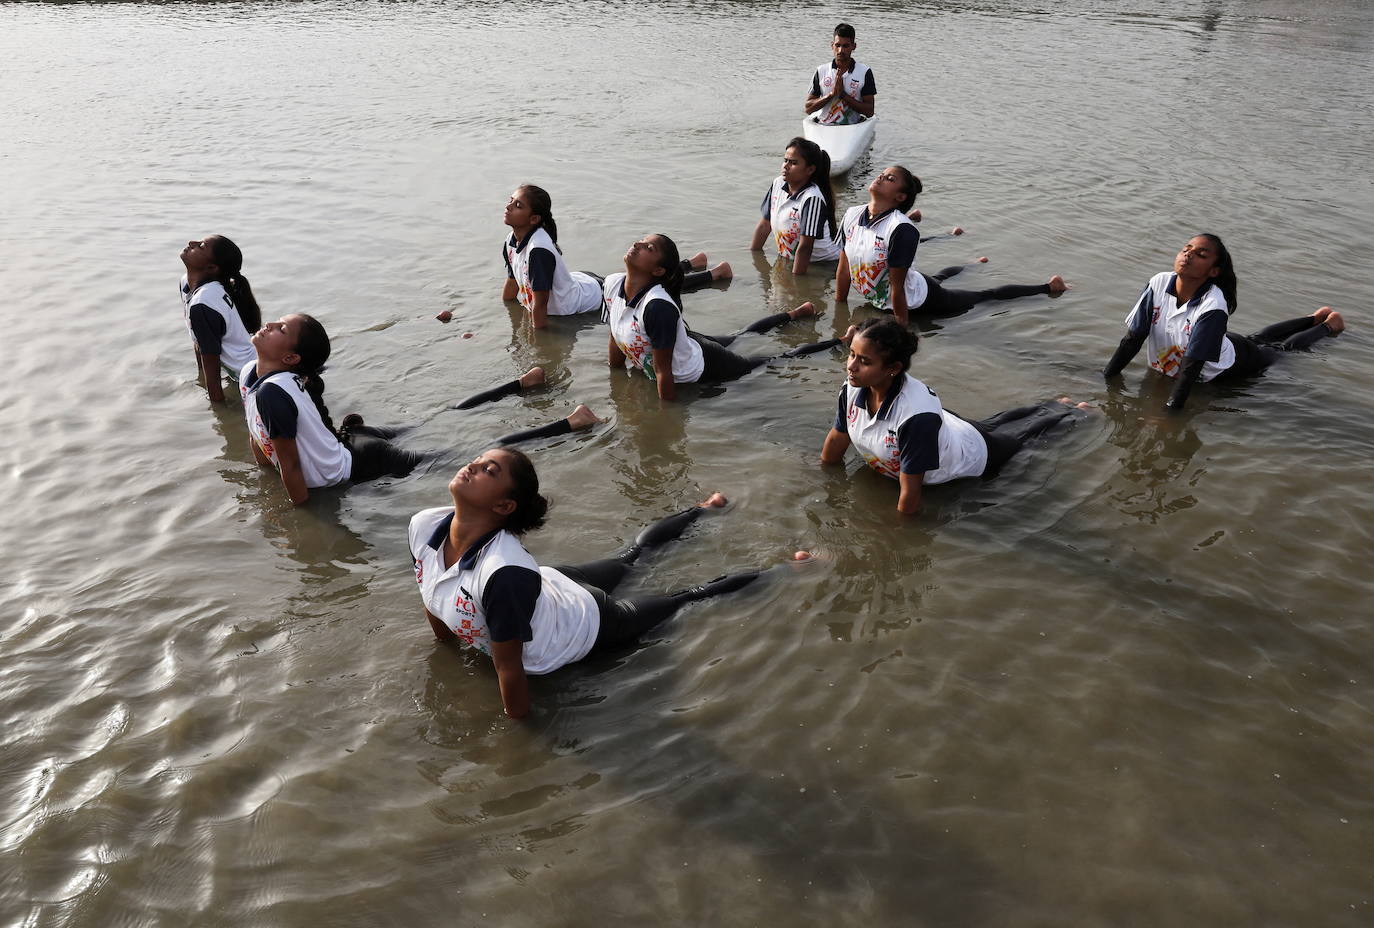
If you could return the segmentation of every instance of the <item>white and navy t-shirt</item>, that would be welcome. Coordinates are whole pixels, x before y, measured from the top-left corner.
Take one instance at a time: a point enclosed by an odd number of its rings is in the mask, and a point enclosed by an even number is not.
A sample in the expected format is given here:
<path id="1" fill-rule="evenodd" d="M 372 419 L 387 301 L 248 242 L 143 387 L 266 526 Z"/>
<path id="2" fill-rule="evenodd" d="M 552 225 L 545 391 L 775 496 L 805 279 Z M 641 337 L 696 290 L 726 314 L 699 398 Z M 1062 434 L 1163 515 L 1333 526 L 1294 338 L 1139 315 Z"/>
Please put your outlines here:
<path id="1" fill-rule="evenodd" d="M 218 355 L 222 365 L 234 376 L 247 363 L 255 359 L 255 352 L 250 341 L 250 337 L 231 298 L 220 281 L 208 281 L 192 291 L 184 275 L 179 287 L 182 300 L 184 321 L 193 340 L 202 354 Z"/>
<path id="2" fill-rule="evenodd" d="M 688 333 L 678 306 L 664 288 L 656 284 L 628 300 L 625 290 L 625 273 L 609 275 L 605 284 L 606 319 L 610 325 L 612 336 L 630 363 L 642 369 L 651 380 L 657 379 L 652 356 L 652 349 L 672 350 L 672 377 L 674 383 L 689 383 L 698 381 L 704 372 L 705 362 L 701 347 Z"/>
<path id="3" fill-rule="evenodd" d="M 1205 361 L 1200 377 L 1203 382 L 1211 380 L 1235 364 L 1234 347 L 1226 337 L 1229 306 L 1220 288 L 1208 280 L 1186 304 L 1179 306 L 1176 295 L 1176 275 L 1171 272 L 1162 272 L 1151 278 L 1126 320 L 1129 331 L 1136 336 L 1148 333 L 1147 343 L 1148 363 L 1157 371 L 1171 377 L 1177 375 L 1185 360 Z"/>
<path id="4" fill-rule="evenodd" d="M 568 270 L 562 256 L 552 239 L 542 227 L 537 226 L 522 240 L 517 242 L 513 232 L 503 244 L 502 254 L 509 277 L 517 282 L 517 299 L 528 311 L 533 309 L 535 291 L 549 291 L 546 311 L 550 315 L 570 315 L 598 310 L 601 306 L 602 294 L 600 283 L 588 274 Z"/>
<path id="5" fill-rule="evenodd" d="M 867 302 L 878 308 L 891 311 L 893 307 L 889 271 L 891 267 L 907 269 L 904 286 L 908 310 L 915 310 L 924 304 L 929 293 L 926 278 L 915 269 L 915 257 L 920 238 L 918 228 L 900 208 L 893 208 L 875 217 L 870 217 L 867 204 L 848 209 L 841 221 L 840 236 L 850 269 L 851 282 Z"/>
<path id="6" fill-rule="evenodd" d="M 308 488 L 332 486 L 349 480 L 352 470 L 352 454 L 325 425 L 300 376 L 286 370 L 258 379 L 255 359 L 242 368 L 239 381 L 249 431 L 268 458 L 280 469 L 280 465 L 273 442 L 282 437 L 294 439 L 303 477 Z"/>
<path id="7" fill-rule="evenodd" d="M 845 385 L 840 392 L 834 429 L 847 435 L 868 464 L 878 472 L 895 479 L 900 474 L 924 474 L 924 484 L 938 484 L 965 477 L 981 476 L 987 465 L 987 444 L 981 434 L 967 421 L 943 409 L 935 393 L 922 382 L 906 374 L 895 380 L 876 415 L 868 412 L 868 389 Z"/>
<path id="8" fill-rule="evenodd" d="M 795 194 L 789 192 L 782 176 L 773 181 L 763 199 L 760 208 L 762 216 L 770 221 L 779 256 L 789 260 L 794 257 L 801 235 L 810 236 L 815 239 L 811 257 L 812 261 L 829 261 L 838 259 L 840 251 L 835 232 L 826 216 L 826 206 L 823 193 L 814 182 Z"/>
<path id="9" fill-rule="evenodd" d="M 866 96 L 877 95 L 873 72 L 868 67 L 853 60 L 850 68 L 843 76 L 845 94 L 860 101 Z M 862 115 L 837 100 L 832 100 L 814 114 L 818 122 L 825 125 L 851 124 L 862 121 Z M 813 76 L 811 96 L 819 97 L 830 94 L 835 86 L 836 67 L 833 58 L 830 63 L 819 66 Z"/>
<path id="10" fill-rule="evenodd" d="M 600 627 L 599 610 L 591 592 L 553 568 L 540 567 L 515 536 L 499 529 L 479 540 L 452 565 L 444 564 L 443 547 L 454 517 L 454 507 L 440 507 L 419 512 L 410 521 L 409 540 L 418 585 L 426 609 L 448 627 L 465 644 L 490 655 L 492 642 L 523 641 L 522 661 L 527 674 L 545 674 L 582 658 L 591 650 Z"/>

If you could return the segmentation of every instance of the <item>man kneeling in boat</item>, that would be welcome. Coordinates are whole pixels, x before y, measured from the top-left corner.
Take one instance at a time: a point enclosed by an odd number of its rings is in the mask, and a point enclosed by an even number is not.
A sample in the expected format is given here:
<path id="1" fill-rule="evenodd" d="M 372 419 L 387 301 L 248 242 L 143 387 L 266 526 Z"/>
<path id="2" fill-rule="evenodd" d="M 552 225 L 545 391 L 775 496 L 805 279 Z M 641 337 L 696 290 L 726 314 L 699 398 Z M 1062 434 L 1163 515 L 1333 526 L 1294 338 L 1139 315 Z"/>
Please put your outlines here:
<path id="1" fill-rule="evenodd" d="M 854 60 L 853 53 L 857 46 L 854 27 L 846 23 L 835 26 L 832 48 L 834 55 L 832 62 L 819 66 L 814 74 L 810 93 L 805 102 L 805 113 L 815 115 L 816 121 L 823 125 L 846 125 L 860 122 L 873 115 L 876 90 L 872 69 Z"/>

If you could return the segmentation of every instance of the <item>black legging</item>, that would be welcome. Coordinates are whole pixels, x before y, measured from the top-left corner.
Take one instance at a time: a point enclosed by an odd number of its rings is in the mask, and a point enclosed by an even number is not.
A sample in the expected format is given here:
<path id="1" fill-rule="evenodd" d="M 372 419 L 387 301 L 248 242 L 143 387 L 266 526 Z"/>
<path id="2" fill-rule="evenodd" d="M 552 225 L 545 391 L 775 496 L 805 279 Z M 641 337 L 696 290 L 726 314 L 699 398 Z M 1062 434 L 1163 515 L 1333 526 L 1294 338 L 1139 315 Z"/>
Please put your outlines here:
<path id="1" fill-rule="evenodd" d="M 982 435 L 987 445 L 988 457 L 982 477 L 991 477 L 1031 439 L 1073 415 L 1073 407 L 1057 401 L 1043 403 L 1014 408 L 980 421 L 967 420 Z"/>
<path id="2" fill-rule="evenodd" d="M 1327 325 L 1310 314 L 1273 324 L 1247 337 L 1235 335 L 1228 332 L 1226 336 L 1235 350 L 1235 363 L 1218 377 L 1242 377 L 1261 372 L 1276 361 L 1280 352 L 1308 349 L 1324 338 L 1333 334 Z"/>
<path id="3" fill-rule="evenodd" d="M 1036 285 L 1005 285 L 985 290 L 971 291 L 944 288 L 940 282 L 958 274 L 965 269 L 966 265 L 956 265 L 944 269 L 933 275 L 924 275 L 928 288 L 928 294 L 924 303 L 912 311 L 931 316 L 945 316 L 961 314 L 981 302 L 997 300 L 1008 300 L 1026 296 L 1052 293 L 1048 283 Z"/>
<path id="4" fill-rule="evenodd" d="M 636 641 L 642 634 L 670 617 L 686 604 L 739 589 L 755 580 L 760 575 L 756 570 L 717 578 L 707 584 L 668 594 L 638 596 L 614 601 L 608 596 L 622 580 L 629 568 L 643 552 L 676 539 L 706 511 L 701 507 L 692 507 L 662 519 L 645 528 L 628 547 L 611 557 L 576 566 L 559 566 L 554 569 L 585 587 L 596 601 L 599 613 L 599 629 L 591 653 L 617 648 Z"/>
<path id="5" fill-rule="evenodd" d="M 408 475 L 425 457 L 422 453 L 407 451 L 393 444 L 389 440 L 399 434 L 400 430 L 366 425 L 349 425 L 340 429 L 340 441 L 352 454 L 351 482 L 363 482 L 386 475 L 400 477 Z"/>
<path id="6" fill-rule="evenodd" d="M 781 312 L 760 319 L 734 334 L 723 336 L 712 336 L 688 330 L 688 335 L 702 347 L 704 368 L 700 381 L 726 381 L 736 379 L 773 360 L 775 356 L 742 356 L 727 349 L 739 336 L 749 333 L 762 333 L 788 322 L 791 318 L 787 312 Z M 821 342 L 800 346 L 776 356 L 785 358 L 799 357 L 828 349 L 840 344 L 839 339 L 828 339 Z"/>

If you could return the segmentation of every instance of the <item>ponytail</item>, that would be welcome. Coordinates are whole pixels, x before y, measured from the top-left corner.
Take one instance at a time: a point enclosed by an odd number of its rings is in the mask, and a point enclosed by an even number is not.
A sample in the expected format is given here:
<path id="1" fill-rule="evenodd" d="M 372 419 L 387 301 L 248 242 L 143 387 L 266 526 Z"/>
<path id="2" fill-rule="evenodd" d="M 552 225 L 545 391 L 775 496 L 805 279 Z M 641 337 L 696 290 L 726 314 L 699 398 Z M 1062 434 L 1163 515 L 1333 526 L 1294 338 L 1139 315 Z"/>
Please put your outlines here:
<path id="1" fill-rule="evenodd" d="M 837 229 L 835 221 L 835 199 L 830 175 L 831 161 L 830 156 L 816 143 L 803 137 L 793 137 L 784 149 L 794 149 L 810 167 L 814 168 L 812 183 L 816 185 L 821 192 L 824 204 L 823 219 L 823 229 L 828 225 L 832 239 L 836 235 Z"/>
<path id="2" fill-rule="evenodd" d="M 232 240 L 220 235 L 207 237 L 206 242 L 210 247 L 212 259 L 219 270 L 216 280 L 224 287 L 239 315 L 245 329 L 251 334 L 261 328 L 261 311 L 247 279 L 242 273 L 243 254 Z"/>
<path id="3" fill-rule="evenodd" d="M 681 310 L 682 306 L 681 294 L 685 275 L 681 262 L 678 249 L 672 239 L 661 233 L 656 233 L 655 237 L 659 240 L 660 266 L 664 272 L 663 276 L 657 279 L 658 284 L 666 291 Z"/>
<path id="4" fill-rule="evenodd" d="M 338 434 L 335 428 L 329 411 L 323 399 L 325 384 L 319 373 L 303 375 L 303 384 L 306 391 L 311 398 L 317 410 L 326 429 L 337 438 Z"/>
<path id="5" fill-rule="evenodd" d="M 553 242 L 561 255 L 561 249 L 557 243 L 558 234 L 556 222 L 552 214 L 551 197 L 543 188 L 530 184 L 526 184 L 517 189 L 523 192 L 532 213 L 539 215 L 540 219 L 538 226 L 543 229 Z"/>
<path id="6" fill-rule="evenodd" d="M 240 273 L 221 281 L 234 304 L 246 331 L 251 335 L 261 327 L 261 312 L 248 280 Z"/>
<path id="7" fill-rule="evenodd" d="M 328 410 L 323 400 L 324 382 L 320 374 L 330 355 L 331 347 L 327 333 L 321 323 L 312 316 L 305 314 L 296 314 L 301 322 L 295 350 L 300 359 L 291 371 L 302 378 L 304 388 L 311 398 L 326 428 L 338 437 Z"/>
<path id="8" fill-rule="evenodd" d="M 1218 269 L 1218 275 L 1212 281 L 1221 291 L 1226 300 L 1229 314 L 1234 314 L 1238 307 L 1238 297 L 1237 293 L 1238 281 L 1234 268 L 1232 256 L 1218 235 L 1210 233 L 1199 233 L 1199 237 L 1209 238 L 1213 242 L 1216 252 L 1216 261 L 1214 266 Z"/>

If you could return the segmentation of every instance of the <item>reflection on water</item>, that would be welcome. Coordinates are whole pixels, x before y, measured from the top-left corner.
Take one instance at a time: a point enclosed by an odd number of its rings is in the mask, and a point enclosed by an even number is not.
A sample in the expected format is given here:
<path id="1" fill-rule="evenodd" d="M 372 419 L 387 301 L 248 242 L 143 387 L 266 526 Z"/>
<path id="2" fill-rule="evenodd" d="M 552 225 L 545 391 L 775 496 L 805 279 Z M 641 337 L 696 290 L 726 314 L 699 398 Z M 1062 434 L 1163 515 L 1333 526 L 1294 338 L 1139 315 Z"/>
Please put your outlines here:
<path id="1" fill-rule="evenodd" d="M 557 320 L 539 332 L 501 298 L 499 207 L 518 182 L 551 190 L 570 267 L 617 269 L 626 243 L 655 228 L 734 266 L 736 278 L 686 298 L 692 327 L 719 334 L 812 299 L 822 317 L 748 339 L 740 350 L 774 353 L 844 331 L 872 310 L 836 302 L 826 273 L 798 277 L 746 245 L 831 21 L 806 15 L 780 32 L 776 10 L 751 4 L 330 3 L 8 6 L 0 120 L 10 145 L 0 209 L 6 325 L 5 580 L 0 582 L 0 846 L 7 854 L 0 909 L 5 924 L 418 924 L 538 919 L 552 923 L 833 924 L 1362 924 L 1370 839 L 1360 822 L 1371 771 L 1367 551 L 1374 501 L 1365 485 L 1374 361 L 1358 320 L 1367 280 L 1372 12 L 1365 4 L 1199 4 L 859 2 L 846 12 L 878 77 L 883 122 L 868 158 L 835 185 L 839 210 L 862 202 L 874 168 L 900 162 L 923 176 L 924 230 L 968 229 L 921 246 L 923 271 L 989 255 L 963 285 L 989 287 L 1064 273 L 1076 289 L 925 323 L 917 373 L 972 417 L 1067 391 L 1100 410 L 1030 447 L 993 480 L 931 489 L 919 520 L 895 514 L 896 486 L 852 460 L 839 469 L 816 463 L 843 375 L 841 351 L 779 362 L 666 407 L 643 376 L 610 370 L 598 319 Z M 583 402 L 610 422 L 533 447 L 553 519 L 526 541 L 543 563 L 573 563 L 618 547 L 649 521 L 722 489 L 733 505 L 637 568 L 626 590 L 673 589 L 744 566 L 783 564 L 761 585 L 686 609 L 640 645 L 535 680 L 532 721 L 504 720 L 491 662 L 434 642 L 416 600 L 404 532 L 413 511 L 445 502 L 452 467 L 503 434 L 564 416 Z M 265 314 L 312 311 L 334 332 L 329 404 L 414 426 L 405 443 L 438 455 L 409 477 L 316 494 L 299 510 L 251 459 L 237 399 L 211 411 L 192 377 L 168 244 L 216 230 L 239 240 Z M 1241 267 L 1243 331 L 1325 303 L 1353 309 L 1351 332 L 1244 385 L 1199 387 L 1184 415 L 1163 415 L 1168 385 L 1136 364 L 1114 385 L 1098 375 L 1140 284 L 1202 226 L 1225 235 Z M 466 412 L 446 407 L 538 364 L 549 384 Z M 802 546 L 819 556 L 800 570 L 782 563 Z"/>

